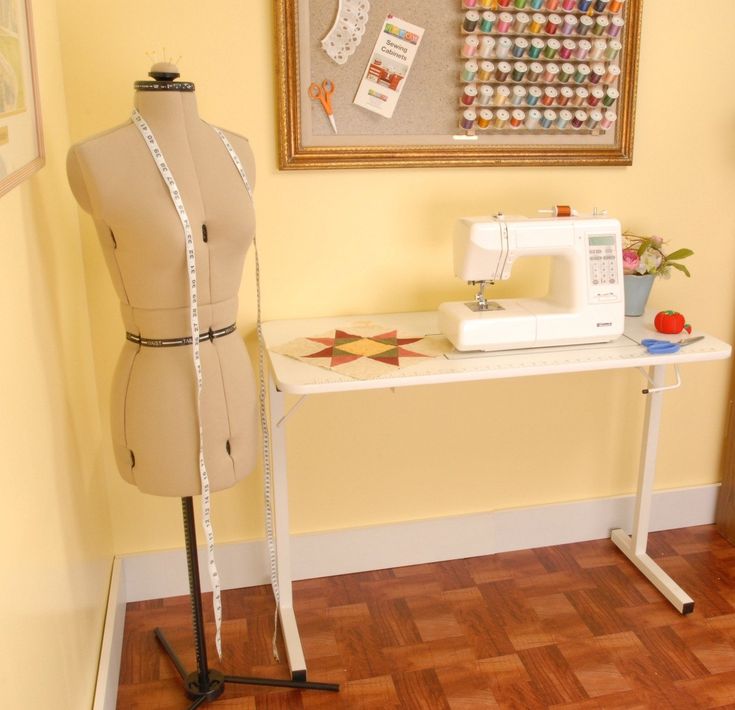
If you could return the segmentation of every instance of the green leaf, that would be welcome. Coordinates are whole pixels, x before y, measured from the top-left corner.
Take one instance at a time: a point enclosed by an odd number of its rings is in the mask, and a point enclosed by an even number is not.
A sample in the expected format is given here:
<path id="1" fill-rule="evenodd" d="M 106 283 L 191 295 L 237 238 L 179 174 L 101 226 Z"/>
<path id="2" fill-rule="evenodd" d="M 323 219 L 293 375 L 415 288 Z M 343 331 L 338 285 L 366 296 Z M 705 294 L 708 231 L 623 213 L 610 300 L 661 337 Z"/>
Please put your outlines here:
<path id="1" fill-rule="evenodd" d="M 679 260 L 690 256 L 694 254 L 694 253 L 691 249 L 683 248 L 678 250 L 677 250 L 668 255 L 668 260 Z"/>
<path id="2" fill-rule="evenodd" d="M 691 275 L 688 269 L 683 264 L 675 263 L 674 264 L 673 262 L 668 265 L 682 272 L 688 277 L 692 276 Z"/>

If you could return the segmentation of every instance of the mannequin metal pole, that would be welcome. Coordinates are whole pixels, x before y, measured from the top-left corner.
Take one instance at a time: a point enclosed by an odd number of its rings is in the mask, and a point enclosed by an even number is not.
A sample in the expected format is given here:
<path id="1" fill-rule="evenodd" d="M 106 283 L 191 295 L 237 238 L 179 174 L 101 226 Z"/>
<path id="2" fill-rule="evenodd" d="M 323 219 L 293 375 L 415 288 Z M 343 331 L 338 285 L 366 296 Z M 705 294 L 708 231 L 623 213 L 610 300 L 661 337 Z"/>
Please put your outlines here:
<path id="1" fill-rule="evenodd" d="M 339 684 L 224 675 L 219 671 L 208 668 L 201 597 L 201 590 L 192 497 L 183 497 L 182 507 L 192 614 L 197 670 L 189 674 L 159 627 L 154 630 L 155 636 L 170 659 L 184 682 L 187 696 L 194 701 L 187 710 L 193 710 L 206 702 L 214 700 L 222 694 L 226 683 L 245 684 L 280 687 L 307 690 L 339 691 Z"/>

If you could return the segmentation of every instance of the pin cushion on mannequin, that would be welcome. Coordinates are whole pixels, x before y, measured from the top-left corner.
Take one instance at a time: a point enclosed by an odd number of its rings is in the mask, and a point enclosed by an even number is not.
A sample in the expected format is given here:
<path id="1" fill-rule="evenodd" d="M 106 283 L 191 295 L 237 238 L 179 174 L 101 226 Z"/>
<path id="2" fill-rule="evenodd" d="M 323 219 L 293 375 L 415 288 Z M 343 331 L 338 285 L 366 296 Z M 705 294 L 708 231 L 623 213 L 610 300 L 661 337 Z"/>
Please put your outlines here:
<path id="1" fill-rule="evenodd" d="M 160 62 L 151 68 L 152 81 L 136 82 L 134 105 L 153 133 L 178 186 L 193 232 L 202 378 L 201 404 L 197 407 L 197 381 L 192 359 L 189 281 L 186 246 L 179 215 L 149 149 L 136 126 L 131 122 L 72 146 L 67 163 L 69 182 L 78 203 L 93 217 L 110 274 L 120 302 L 126 337 L 115 372 L 111 400 L 112 439 L 118 468 L 124 479 L 149 494 L 183 497 L 200 494 L 199 424 L 203 431 L 203 451 L 211 492 L 231 487 L 254 468 L 257 449 L 257 398 L 251 364 L 242 339 L 234 329 L 238 308 L 238 294 L 245 255 L 252 242 L 255 226 L 254 210 L 243 182 L 216 132 L 198 116 L 193 83 L 173 81 L 180 75 L 175 65 Z M 243 162 L 251 187 L 255 176 L 253 156 L 246 138 L 227 132 L 226 136 Z"/>

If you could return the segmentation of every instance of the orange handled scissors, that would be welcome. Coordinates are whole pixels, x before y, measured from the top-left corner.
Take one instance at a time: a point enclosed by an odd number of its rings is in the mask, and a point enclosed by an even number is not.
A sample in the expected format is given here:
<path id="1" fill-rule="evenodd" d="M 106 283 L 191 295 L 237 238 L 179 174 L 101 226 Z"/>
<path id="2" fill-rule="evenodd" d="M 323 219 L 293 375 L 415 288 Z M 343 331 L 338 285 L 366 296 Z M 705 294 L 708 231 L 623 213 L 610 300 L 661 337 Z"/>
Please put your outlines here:
<path id="1" fill-rule="evenodd" d="M 326 79 L 319 85 L 313 82 L 309 85 L 308 94 L 312 99 L 320 101 L 325 111 L 335 133 L 337 133 L 337 129 L 332 107 L 331 102 L 331 97 L 334 92 L 335 87 L 333 81 Z"/>

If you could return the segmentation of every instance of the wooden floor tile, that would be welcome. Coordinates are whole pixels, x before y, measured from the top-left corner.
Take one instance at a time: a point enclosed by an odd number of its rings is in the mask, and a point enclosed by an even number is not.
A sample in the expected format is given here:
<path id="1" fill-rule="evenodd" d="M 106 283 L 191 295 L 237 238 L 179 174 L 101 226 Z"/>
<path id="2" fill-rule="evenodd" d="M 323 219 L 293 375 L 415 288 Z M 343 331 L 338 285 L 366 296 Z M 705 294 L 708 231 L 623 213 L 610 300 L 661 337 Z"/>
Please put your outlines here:
<path id="1" fill-rule="evenodd" d="M 661 596 L 609 540 L 605 540 L 295 582 L 294 605 L 311 680 L 340 683 L 339 694 L 228 684 L 222 696 L 204 707 L 250 710 L 458 710 L 562 708 L 566 710 L 690 710 L 698 708 L 735 708 L 735 548 L 720 537 L 711 525 L 652 534 L 648 552 L 695 600 L 695 612 L 683 617 Z M 176 669 L 164 655 L 152 632 L 160 626 L 188 669 L 195 667 L 189 598 L 181 597 L 128 604 L 118 691 L 118 710 L 185 710 L 189 705 Z M 229 674 L 289 678 L 282 641 L 278 642 L 282 661 L 273 659 L 274 602 L 268 586 L 223 592 L 223 662 L 219 662 L 214 648 L 211 595 L 203 595 L 210 666 Z"/>

